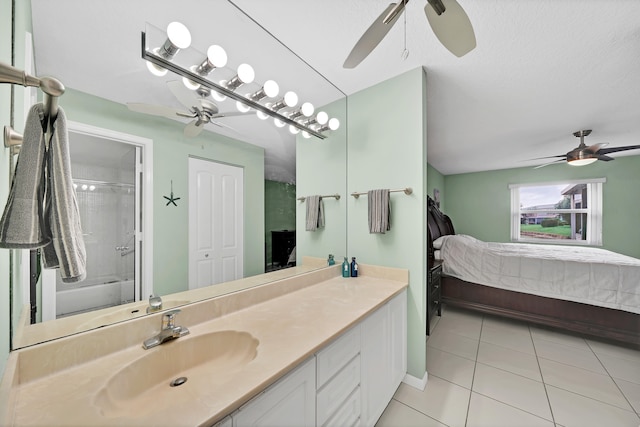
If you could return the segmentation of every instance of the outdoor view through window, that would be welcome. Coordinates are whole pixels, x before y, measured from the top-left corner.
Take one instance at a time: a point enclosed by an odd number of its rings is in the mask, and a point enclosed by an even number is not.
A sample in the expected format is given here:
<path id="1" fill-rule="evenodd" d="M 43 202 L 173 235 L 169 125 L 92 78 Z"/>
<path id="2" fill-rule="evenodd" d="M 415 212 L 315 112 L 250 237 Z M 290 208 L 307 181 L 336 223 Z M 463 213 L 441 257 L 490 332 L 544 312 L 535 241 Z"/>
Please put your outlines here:
<path id="1" fill-rule="evenodd" d="M 567 184 L 528 186 L 519 187 L 520 227 L 520 240 L 565 240 L 582 241 L 587 240 L 587 224 L 589 212 L 587 204 L 589 187 L 589 183 L 573 183 Z"/>

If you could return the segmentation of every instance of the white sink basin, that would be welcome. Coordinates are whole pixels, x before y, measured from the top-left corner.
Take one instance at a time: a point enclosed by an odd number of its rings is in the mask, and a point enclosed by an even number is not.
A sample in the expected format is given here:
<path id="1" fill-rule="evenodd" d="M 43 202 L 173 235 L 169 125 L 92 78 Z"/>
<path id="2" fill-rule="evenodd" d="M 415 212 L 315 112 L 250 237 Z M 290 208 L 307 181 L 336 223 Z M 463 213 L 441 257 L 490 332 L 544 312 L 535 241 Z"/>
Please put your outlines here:
<path id="1" fill-rule="evenodd" d="M 114 374 L 110 378 L 97 394 L 94 403 L 105 417 L 115 417 L 124 415 L 139 414 L 148 410 L 156 410 L 165 402 L 179 403 L 181 392 L 183 398 L 189 397 L 189 378 L 196 378 L 210 377 L 211 387 L 225 387 L 218 378 L 225 378 L 231 381 L 233 377 L 232 373 L 239 371 L 256 357 L 259 341 L 249 333 L 231 330 L 226 330 L 197 335 L 190 335 L 173 340 L 149 350 L 141 357 L 133 361 Z M 176 386 L 171 386 L 178 379 L 177 383 L 184 382 Z"/>

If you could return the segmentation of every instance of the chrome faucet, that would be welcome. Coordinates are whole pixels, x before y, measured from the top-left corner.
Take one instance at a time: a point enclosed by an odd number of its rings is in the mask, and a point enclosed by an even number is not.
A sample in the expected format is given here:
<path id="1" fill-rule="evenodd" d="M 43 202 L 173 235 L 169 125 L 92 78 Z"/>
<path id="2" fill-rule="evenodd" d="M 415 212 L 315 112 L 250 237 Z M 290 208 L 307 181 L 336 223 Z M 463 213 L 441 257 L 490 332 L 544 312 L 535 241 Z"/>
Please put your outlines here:
<path id="1" fill-rule="evenodd" d="M 149 300 L 149 305 L 146 310 L 147 313 L 150 313 L 162 310 L 163 305 L 162 304 L 162 300 L 160 296 L 156 296 L 150 295 Z"/>
<path id="2" fill-rule="evenodd" d="M 175 317 L 182 310 L 176 309 L 163 314 L 162 319 L 162 328 L 159 334 L 144 341 L 142 346 L 145 350 L 162 344 L 170 340 L 189 334 L 189 330 L 185 327 L 175 325 Z"/>

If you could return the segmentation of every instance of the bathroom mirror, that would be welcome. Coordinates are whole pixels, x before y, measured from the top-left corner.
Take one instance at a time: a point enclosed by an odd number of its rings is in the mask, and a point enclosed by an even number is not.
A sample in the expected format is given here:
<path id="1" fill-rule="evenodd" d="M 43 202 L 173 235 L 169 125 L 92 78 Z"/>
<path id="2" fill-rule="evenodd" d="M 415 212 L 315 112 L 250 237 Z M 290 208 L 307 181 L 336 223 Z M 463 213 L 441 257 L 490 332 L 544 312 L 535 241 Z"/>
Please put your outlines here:
<path id="1" fill-rule="evenodd" d="M 343 170 L 332 170 L 332 181 L 319 177 L 326 184 L 297 190 L 297 197 L 313 194 L 340 194 L 343 200 L 326 199 L 327 229 L 312 235 L 304 232 L 304 203 L 296 200 L 297 258 L 299 262 L 308 257 L 309 262 L 291 268 L 264 274 L 264 235 L 270 231 L 264 224 L 264 212 L 249 211 L 253 205 L 263 207 L 267 200 L 252 200 L 266 197 L 264 181 L 280 179 L 293 184 L 295 175 L 289 166 L 295 163 L 297 147 L 304 147 L 297 153 L 299 161 L 316 161 L 299 156 L 317 156 L 320 143 L 335 156 L 345 158 L 347 120 L 345 95 L 231 3 L 226 1 L 207 2 L 189 1 L 180 3 L 179 10 L 171 1 L 107 2 L 79 0 L 71 1 L 31 0 L 31 10 L 19 8 L 15 19 L 27 27 L 33 22 L 35 68 L 38 75 L 50 75 L 60 79 L 68 89 L 59 102 L 71 121 L 153 140 L 153 290 L 165 300 L 167 309 L 196 300 L 232 292 L 323 267 L 328 252 L 334 253 L 338 263 L 346 252 L 346 161 Z M 168 87 L 167 81 L 182 80 L 171 73 L 160 78 L 150 74 L 140 52 L 141 34 L 149 23 L 161 28 L 175 20 L 183 22 L 191 31 L 193 49 L 204 53 L 211 42 L 223 46 L 228 54 L 230 68 L 247 61 L 255 68 L 256 81 L 277 80 L 282 91 L 295 90 L 301 100 L 312 102 L 340 120 L 341 127 L 325 140 L 296 138 L 288 132 L 256 118 L 255 113 L 225 118 L 222 127 L 210 125 L 196 138 L 186 137 L 183 132 L 188 120 L 179 121 L 130 111 L 123 103 L 136 102 L 178 108 L 185 108 Z M 251 190 L 245 194 L 245 247 L 250 253 L 245 256 L 244 279 L 216 285 L 205 291 L 187 293 L 188 175 L 188 158 L 199 158 L 242 166 Z M 33 337 L 14 340 L 14 349 L 146 314 L 147 300 L 141 301 L 24 327 L 39 329 L 28 333 Z M 170 207 L 164 198 L 171 192 L 185 203 Z M 235 104 L 228 100 L 218 104 L 221 111 L 235 111 Z M 28 317 L 23 308 L 21 316 L 13 315 L 13 330 Z M 202 15 L 210 17 L 208 26 L 196 25 Z M 14 279 L 13 295 L 21 295 L 20 283 Z M 16 48 L 24 47 L 18 24 Z M 299 82 L 302 75 L 305 85 L 291 88 L 289 82 Z M 260 163 L 263 156 L 265 162 L 254 168 L 256 157 Z M 60 31 L 61 28 L 73 28 L 72 32 Z"/>

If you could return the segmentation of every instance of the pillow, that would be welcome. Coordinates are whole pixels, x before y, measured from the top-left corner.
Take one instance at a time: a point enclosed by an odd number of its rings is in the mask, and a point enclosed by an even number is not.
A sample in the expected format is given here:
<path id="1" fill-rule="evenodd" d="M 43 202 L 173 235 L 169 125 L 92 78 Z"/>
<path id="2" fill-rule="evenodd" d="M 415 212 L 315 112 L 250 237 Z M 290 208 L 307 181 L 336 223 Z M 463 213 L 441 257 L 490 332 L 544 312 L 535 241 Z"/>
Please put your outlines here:
<path id="1" fill-rule="evenodd" d="M 437 260 L 442 260 L 441 255 L 441 251 L 439 250 L 435 250 L 434 253 L 434 259 Z"/>
<path id="2" fill-rule="evenodd" d="M 447 236 L 441 236 L 433 241 L 433 248 L 437 250 L 441 249 L 442 245 L 444 241 Z"/>

